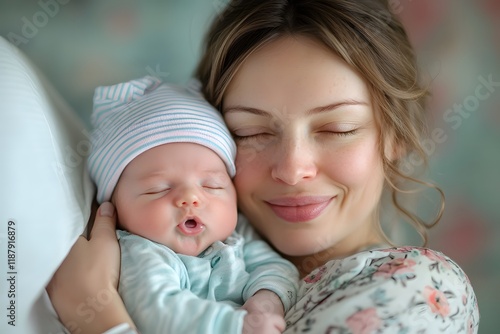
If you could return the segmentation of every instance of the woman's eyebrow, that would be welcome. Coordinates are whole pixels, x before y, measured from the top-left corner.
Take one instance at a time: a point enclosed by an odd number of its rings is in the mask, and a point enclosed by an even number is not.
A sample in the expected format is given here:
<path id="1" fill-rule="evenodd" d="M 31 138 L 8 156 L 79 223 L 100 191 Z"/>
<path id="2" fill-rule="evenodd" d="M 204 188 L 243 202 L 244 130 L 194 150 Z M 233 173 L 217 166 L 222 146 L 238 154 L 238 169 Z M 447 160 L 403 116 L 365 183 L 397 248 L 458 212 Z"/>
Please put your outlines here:
<path id="1" fill-rule="evenodd" d="M 225 114 L 235 112 L 244 112 L 267 117 L 271 117 L 270 113 L 266 111 L 260 109 L 249 107 L 248 107 L 237 105 L 238 106 L 228 107 L 223 109 L 223 114 Z"/>
<path id="2" fill-rule="evenodd" d="M 308 116 L 309 115 L 314 114 L 331 111 L 344 106 L 348 106 L 363 105 L 367 107 L 368 103 L 362 101 L 352 100 L 343 100 L 345 101 L 340 101 L 336 102 L 323 106 L 316 107 L 307 111 Z"/>
<path id="3" fill-rule="evenodd" d="M 368 105 L 368 103 L 362 101 L 354 100 L 345 100 L 336 102 L 322 106 L 319 106 L 309 110 L 306 112 L 308 115 L 331 111 L 343 106 L 362 105 Z M 266 117 L 271 117 L 271 114 L 267 111 L 256 108 L 237 105 L 235 106 L 224 108 L 223 113 L 225 114 L 233 112 L 244 112 Z"/>

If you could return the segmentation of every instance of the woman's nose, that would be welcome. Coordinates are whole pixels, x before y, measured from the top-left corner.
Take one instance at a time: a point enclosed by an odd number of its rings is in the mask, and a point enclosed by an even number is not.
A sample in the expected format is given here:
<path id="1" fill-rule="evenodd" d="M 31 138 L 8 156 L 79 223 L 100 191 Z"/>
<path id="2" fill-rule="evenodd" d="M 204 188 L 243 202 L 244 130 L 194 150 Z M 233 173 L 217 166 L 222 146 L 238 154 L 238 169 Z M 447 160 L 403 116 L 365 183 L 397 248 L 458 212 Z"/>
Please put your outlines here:
<path id="1" fill-rule="evenodd" d="M 297 137 L 284 140 L 278 145 L 276 154 L 274 154 L 274 162 L 271 173 L 274 180 L 285 183 L 289 185 L 296 185 L 302 181 L 314 178 L 317 173 L 317 168 L 314 155 L 313 143 L 309 142 L 308 138 Z"/>
<path id="2" fill-rule="evenodd" d="M 175 205 L 180 208 L 186 207 L 201 207 L 203 204 L 202 195 L 193 187 L 184 187 L 178 190 L 178 193 L 175 200 Z"/>

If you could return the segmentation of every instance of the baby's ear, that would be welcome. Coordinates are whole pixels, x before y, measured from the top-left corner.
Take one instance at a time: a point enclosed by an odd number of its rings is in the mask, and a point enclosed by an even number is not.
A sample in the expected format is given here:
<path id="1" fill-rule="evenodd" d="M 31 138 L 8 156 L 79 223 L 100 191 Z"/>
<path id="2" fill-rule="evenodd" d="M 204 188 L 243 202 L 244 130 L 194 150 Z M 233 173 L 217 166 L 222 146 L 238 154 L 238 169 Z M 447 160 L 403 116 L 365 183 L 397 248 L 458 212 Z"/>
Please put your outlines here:
<path id="1" fill-rule="evenodd" d="M 126 230 L 122 225 L 120 222 L 119 214 L 116 203 L 116 186 L 110 198 L 109 202 L 111 202 L 115 208 L 116 212 L 116 229 Z"/>

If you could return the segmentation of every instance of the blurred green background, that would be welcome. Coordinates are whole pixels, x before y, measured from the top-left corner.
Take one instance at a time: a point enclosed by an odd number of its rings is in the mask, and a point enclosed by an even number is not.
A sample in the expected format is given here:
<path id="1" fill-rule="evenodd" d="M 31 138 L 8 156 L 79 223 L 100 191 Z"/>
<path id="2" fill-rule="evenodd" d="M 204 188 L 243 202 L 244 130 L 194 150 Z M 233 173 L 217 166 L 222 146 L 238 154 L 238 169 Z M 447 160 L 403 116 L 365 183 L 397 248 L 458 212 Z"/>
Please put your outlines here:
<path id="1" fill-rule="evenodd" d="M 430 247 L 442 251 L 456 261 L 467 272 L 477 294 L 481 316 L 480 333 L 497 333 L 500 323 L 497 309 L 500 291 L 500 0 L 401 0 L 392 2 L 408 30 L 426 79 L 432 84 L 432 95 L 429 118 L 431 132 L 425 143 L 427 152 L 431 159 L 430 175 L 444 190 L 447 197 L 445 214 L 440 224 L 431 234 Z M 65 0 L 12 1 L 0 0 L 0 35 L 17 45 L 33 61 L 88 124 L 94 88 L 99 85 L 108 85 L 153 73 L 168 81 L 183 82 L 189 78 L 199 57 L 201 40 L 210 21 L 223 7 L 225 0 L 89 0 L 85 1 Z"/>

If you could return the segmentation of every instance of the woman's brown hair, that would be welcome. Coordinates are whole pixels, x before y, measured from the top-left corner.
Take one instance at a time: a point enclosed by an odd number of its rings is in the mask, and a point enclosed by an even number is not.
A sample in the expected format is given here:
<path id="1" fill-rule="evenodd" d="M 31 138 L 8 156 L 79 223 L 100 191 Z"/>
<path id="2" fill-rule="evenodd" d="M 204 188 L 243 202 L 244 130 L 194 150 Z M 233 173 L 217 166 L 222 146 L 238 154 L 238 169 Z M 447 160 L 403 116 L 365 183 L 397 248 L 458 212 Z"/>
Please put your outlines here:
<path id="1" fill-rule="evenodd" d="M 265 44 L 284 36 L 306 36 L 318 41 L 340 57 L 364 77 L 370 89 L 380 128 L 380 151 L 383 160 L 387 188 L 391 191 L 392 201 L 399 212 L 414 226 L 427 245 L 427 230 L 437 224 L 444 210 L 444 195 L 440 187 L 405 174 L 402 168 L 406 162 L 403 157 L 413 156 L 426 163 L 427 157 L 420 141 L 425 132 L 425 101 L 428 94 L 427 89 L 419 84 L 418 70 L 413 50 L 404 28 L 394 13 L 401 7 L 389 7 L 389 1 L 377 0 L 234 0 L 215 18 L 205 41 L 205 49 L 195 75 L 202 83 L 207 100 L 220 110 L 225 92 L 233 77 L 247 57 Z M 400 200 L 400 195 L 411 191 L 402 189 L 402 183 L 409 181 L 438 190 L 441 205 L 435 218 L 427 222 L 405 207 Z M 396 153 L 395 158 L 386 156 L 386 148 L 389 142 Z"/>

